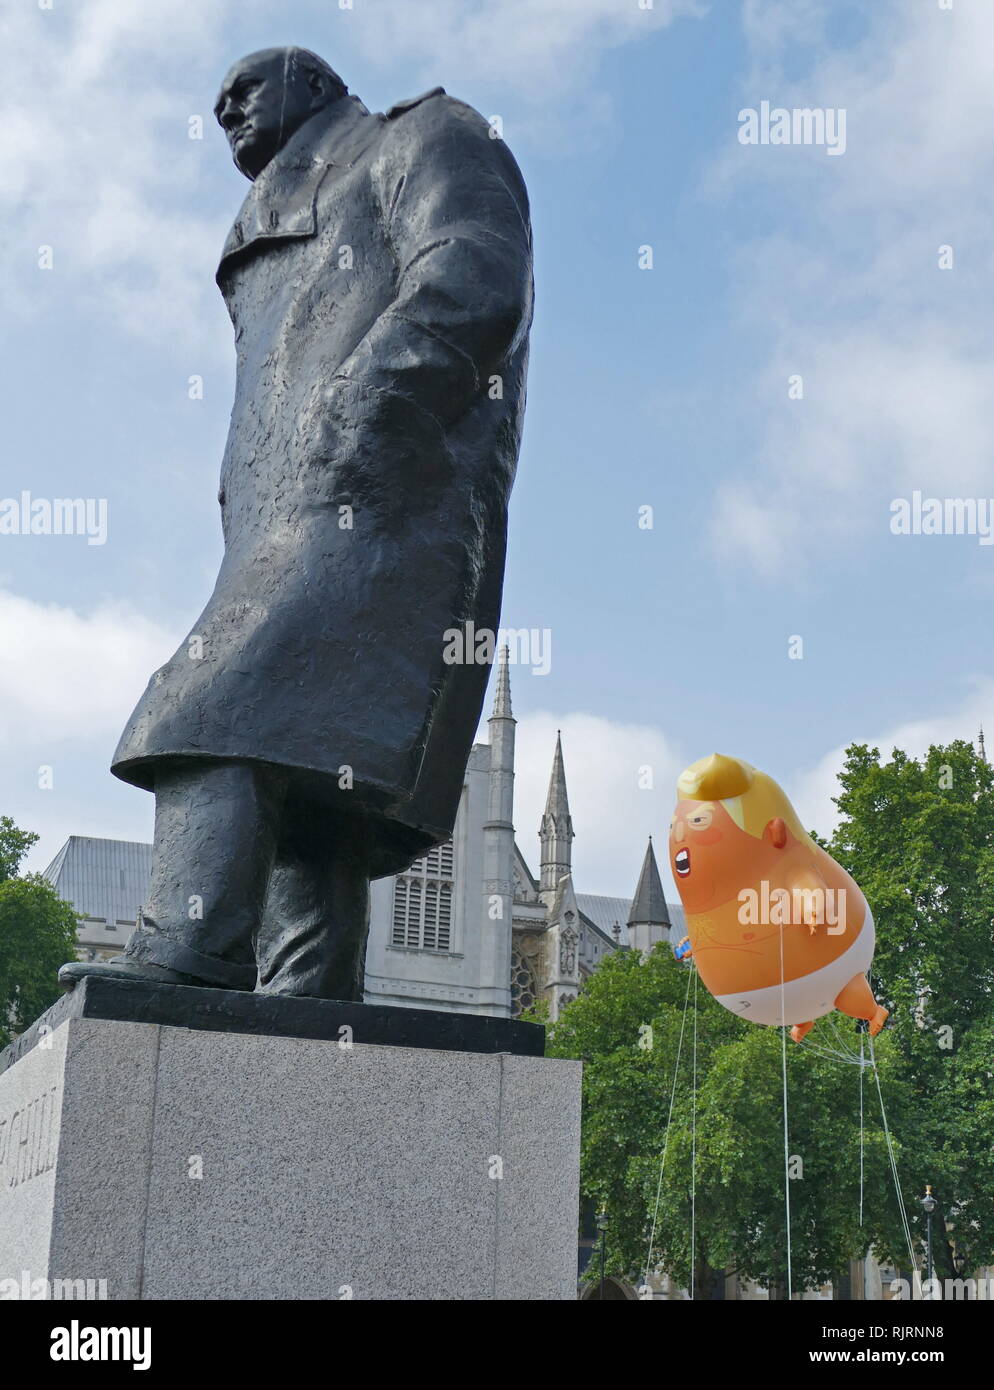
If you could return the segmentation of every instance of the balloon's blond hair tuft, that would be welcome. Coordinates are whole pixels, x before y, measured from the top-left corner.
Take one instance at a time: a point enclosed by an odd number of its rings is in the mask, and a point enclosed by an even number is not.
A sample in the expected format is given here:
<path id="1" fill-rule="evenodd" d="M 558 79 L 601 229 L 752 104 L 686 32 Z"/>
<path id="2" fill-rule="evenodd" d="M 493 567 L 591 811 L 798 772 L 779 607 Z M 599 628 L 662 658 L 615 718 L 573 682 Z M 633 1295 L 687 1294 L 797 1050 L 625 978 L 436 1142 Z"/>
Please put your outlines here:
<path id="1" fill-rule="evenodd" d="M 813 844 L 785 792 L 773 779 L 742 760 L 719 754 L 713 754 L 689 766 L 680 776 L 677 783 L 678 798 L 687 800 L 720 802 L 739 828 L 757 838 L 761 838 L 770 820 L 781 818 L 796 839 Z"/>

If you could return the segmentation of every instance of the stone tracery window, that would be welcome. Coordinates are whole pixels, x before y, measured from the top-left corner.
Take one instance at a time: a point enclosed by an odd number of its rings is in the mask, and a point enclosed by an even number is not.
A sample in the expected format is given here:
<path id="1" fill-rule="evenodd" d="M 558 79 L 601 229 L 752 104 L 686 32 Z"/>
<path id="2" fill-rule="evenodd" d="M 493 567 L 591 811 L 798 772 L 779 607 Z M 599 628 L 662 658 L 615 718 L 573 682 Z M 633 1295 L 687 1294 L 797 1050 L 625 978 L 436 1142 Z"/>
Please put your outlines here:
<path id="1" fill-rule="evenodd" d="M 512 949 L 511 973 L 512 1015 L 517 1018 L 525 1011 L 534 1006 L 536 999 L 535 982 L 529 963 L 517 948 Z"/>

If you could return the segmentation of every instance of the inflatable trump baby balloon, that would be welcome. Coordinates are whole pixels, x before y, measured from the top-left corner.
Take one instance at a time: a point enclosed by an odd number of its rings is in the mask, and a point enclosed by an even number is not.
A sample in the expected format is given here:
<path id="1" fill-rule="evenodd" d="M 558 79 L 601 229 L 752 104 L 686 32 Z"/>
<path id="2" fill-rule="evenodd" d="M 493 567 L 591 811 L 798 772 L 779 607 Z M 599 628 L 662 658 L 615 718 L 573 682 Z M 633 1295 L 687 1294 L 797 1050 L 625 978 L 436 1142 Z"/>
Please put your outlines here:
<path id="1" fill-rule="evenodd" d="M 744 1018 L 763 1025 L 792 1024 L 791 1037 L 799 1043 L 819 1017 L 835 1009 L 868 1023 L 872 1036 L 881 1030 L 889 1012 L 876 1002 L 865 977 L 874 953 L 875 933 L 869 905 L 855 882 L 804 830 L 790 802 L 776 782 L 741 760 L 716 754 L 691 765 L 677 781 L 678 801 L 670 829 L 670 861 L 686 915 L 689 935 L 677 949 L 678 958 L 692 953 L 702 982 L 719 1003 Z"/>

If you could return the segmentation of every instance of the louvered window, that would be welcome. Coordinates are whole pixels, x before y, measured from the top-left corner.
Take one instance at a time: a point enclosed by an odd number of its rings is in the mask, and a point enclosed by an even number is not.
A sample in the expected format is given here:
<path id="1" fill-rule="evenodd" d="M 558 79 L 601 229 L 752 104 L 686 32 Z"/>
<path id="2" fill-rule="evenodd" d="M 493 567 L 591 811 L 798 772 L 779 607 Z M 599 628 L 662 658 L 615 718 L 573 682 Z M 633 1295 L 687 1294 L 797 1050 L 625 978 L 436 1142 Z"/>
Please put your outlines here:
<path id="1" fill-rule="evenodd" d="M 395 878 L 391 941 L 393 945 L 425 950 L 448 951 L 451 946 L 452 904 L 454 883 L 452 842 L 447 842 L 432 849 L 429 854 L 416 861 L 406 873 Z"/>

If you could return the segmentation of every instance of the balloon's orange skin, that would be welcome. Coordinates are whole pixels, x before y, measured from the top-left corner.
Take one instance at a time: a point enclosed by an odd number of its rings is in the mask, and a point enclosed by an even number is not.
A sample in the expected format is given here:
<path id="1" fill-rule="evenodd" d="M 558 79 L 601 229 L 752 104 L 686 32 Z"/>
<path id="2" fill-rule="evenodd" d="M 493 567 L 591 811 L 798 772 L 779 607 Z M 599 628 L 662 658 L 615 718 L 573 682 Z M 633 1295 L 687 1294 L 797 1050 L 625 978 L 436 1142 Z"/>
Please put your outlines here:
<path id="1" fill-rule="evenodd" d="M 822 848 L 799 842 L 782 821 L 770 822 L 760 840 L 739 828 L 720 802 L 680 801 L 674 814 L 669 841 L 671 865 L 685 910 L 688 934 L 700 977 L 712 995 L 720 996 L 772 986 L 781 982 L 781 932 L 783 940 L 783 981 L 798 979 L 834 961 L 853 944 L 866 919 L 867 902 L 853 879 Z M 770 895 L 777 889 L 845 889 L 844 912 L 833 926 L 846 926 L 842 933 L 830 934 L 825 924 L 812 927 L 803 919 L 782 927 L 778 922 L 742 922 L 740 892 L 749 888 L 761 895 L 764 879 Z M 679 873 L 675 856 L 682 851 L 689 853 L 689 872 Z"/>

